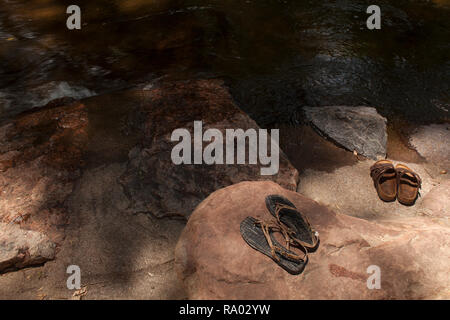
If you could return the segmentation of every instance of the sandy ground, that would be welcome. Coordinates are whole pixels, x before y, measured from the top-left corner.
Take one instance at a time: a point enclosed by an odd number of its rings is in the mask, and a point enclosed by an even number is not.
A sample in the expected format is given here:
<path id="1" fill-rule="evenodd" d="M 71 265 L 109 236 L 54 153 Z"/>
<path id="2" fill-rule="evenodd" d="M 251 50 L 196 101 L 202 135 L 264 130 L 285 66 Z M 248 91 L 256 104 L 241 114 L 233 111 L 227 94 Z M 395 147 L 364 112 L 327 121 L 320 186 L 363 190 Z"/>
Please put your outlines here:
<path id="1" fill-rule="evenodd" d="M 56 259 L 41 266 L 7 273 L 0 275 L 0 299 L 71 299 L 74 291 L 66 288 L 67 277 L 66 268 L 70 265 L 77 265 L 81 268 L 82 284 L 87 290 L 84 299 L 186 299 L 186 294 L 174 271 L 174 248 L 184 225 L 183 220 L 157 219 L 146 214 L 125 214 L 129 201 L 117 180 L 125 166 L 119 162 L 85 170 L 68 204 L 74 213 L 70 221 L 65 240 L 58 253 Z M 337 147 L 314 132 L 311 128 L 305 126 L 298 128 L 282 128 L 280 145 L 300 174 L 299 192 L 339 212 L 371 220 L 386 220 L 421 214 L 421 197 L 413 207 L 405 207 L 397 202 L 385 203 L 378 199 L 369 174 L 369 167 L 373 162 Z M 415 151 L 408 147 L 402 135 L 389 128 L 388 159 L 406 164 L 419 173 L 423 180 L 422 197 L 433 187 L 449 178 L 449 174 L 441 174 L 442 167 L 429 163 Z"/>

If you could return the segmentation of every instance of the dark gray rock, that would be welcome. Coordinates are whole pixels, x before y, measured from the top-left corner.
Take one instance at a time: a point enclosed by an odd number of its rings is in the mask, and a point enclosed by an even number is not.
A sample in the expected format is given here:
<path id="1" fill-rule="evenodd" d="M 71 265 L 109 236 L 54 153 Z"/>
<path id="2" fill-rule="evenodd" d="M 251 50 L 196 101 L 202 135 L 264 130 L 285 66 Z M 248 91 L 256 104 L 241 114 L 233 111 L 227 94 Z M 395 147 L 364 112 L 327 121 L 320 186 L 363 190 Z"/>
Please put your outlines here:
<path id="1" fill-rule="evenodd" d="M 360 106 L 356 107 L 342 106 L 327 106 L 314 108 L 308 107 L 304 108 L 305 116 L 313 125 L 316 129 L 339 145 L 350 151 L 356 151 L 357 153 L 372 159 L 385 158 L 387 138 L 386 125 L 387 120 L 377 113 L 376 109 L 372 107 Z"/>

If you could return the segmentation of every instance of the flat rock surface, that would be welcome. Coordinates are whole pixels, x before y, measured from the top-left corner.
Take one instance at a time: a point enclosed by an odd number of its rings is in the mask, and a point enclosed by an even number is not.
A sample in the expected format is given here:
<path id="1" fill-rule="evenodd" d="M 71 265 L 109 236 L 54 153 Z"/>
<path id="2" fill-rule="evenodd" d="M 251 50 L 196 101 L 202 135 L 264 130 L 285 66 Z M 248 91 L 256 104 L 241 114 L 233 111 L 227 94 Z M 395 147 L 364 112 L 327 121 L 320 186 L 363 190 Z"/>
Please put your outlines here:
<path id="1" fill-rule="evenodd" d="M 434 222 L 426 217 L 370 221 L 337 213 L 297 193 L 289 191 L 272 182 L 244 182 L 215 191 L 196 208 L 183 232 L 177 245 L 175 254 L 177 271 L 185 286 L 189 298 L 195 299 L 412 299 L 446 297 L 450 283 L 448 275 L 450 260 L 449 228 Z M 269 258 L 248 246 L 241 236 L 239 229 L 240 222 L 248 216 L 266 219 L 272 218 L 263 201 L 268 194 L 279 194 L 288 198 L 306 215 L 313 226 L 320 234 L 321 243 L 317 251 L 309 255 L 309 262 L 301 275 L 289 275 Z M 367 289 L 367 267 L 377 265 L 381 272 L 381 289 Z"/>
<path id="2" fill-rule="evenodd" d="M 423 214 L 429 215 L 429 216 L 445 218 L 448 220 L 450 217 L 450 179 L 445 181 L 444 181 L 432 189 L 425 195 L 421 203 L 422 208 L 421 209 Z"/>
<path id="3" fill-rule="evenodd" d="M 419 127 L 416 132 L 411 135 L 409 142 L 420 154 L 430 162 L 438 166 L 440 170 L 450 171 L 450 124 L 432 124 L 430 125 Z"/>
<path id="4" fill-rule="evenodd" d="M 315 108 L 309 107 L 304 108 L 306 118 L 323 134 L 331 139 L 339 145 L 350 151 L 355 151 L 360 154 L 371 159 L 384 158 L 386 154 L 387 135 L 386 130 L 386 119 L 377 113 L 376 109 L 372 107 L 360 106 L 356 107 L 342 106 L 328 106 L 324 107 L 319 107 Z"/>
<path id="5" fill-rule="evenodd" d="M 353 165 L 340 167 L 332 172 L 310 169 L 305 170 L 301 176 L 300 182 L 297 191 L 302 194 L 318 202 L 327 206 L 333 210 L 340 213 L 362 218 L 371 219 L 388 218 L 392 216 L 403 216 L 408 217 L 421 214 L 420 210 L 421 204 L 425 197 L 432 188 L 439 185 L 439 180 L 435 179 L 429 174 L 424 166 L 418 164 L 401 162 L 406 165 L 419 174 L 422 180 L 421 196 L 417 198 L 415 205 L 410 207 L 402 205 L 398 201 L 390 202 L 385 202 L 380 200 L 373 184 L 373 180 L 370 176 L 370 166 L 375 162 L 371 160 L 363 160 Z M 400 162 L 394 161 L 394 165 Z"/>

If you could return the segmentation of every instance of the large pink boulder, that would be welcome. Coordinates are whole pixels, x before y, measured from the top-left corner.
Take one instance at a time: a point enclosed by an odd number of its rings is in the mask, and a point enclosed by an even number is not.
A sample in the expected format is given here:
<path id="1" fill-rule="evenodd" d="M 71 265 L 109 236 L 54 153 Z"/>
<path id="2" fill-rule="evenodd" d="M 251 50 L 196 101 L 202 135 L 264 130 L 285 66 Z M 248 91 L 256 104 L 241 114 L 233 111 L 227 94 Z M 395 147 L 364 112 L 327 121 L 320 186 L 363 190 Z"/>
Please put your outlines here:
<path id="1" fill-rule="evenodd" d="M 190 299 L 416 299 L 446 297 L 450 283 L 448 272 L 450 268 L 450 230 L 423 217 L 412 218 L 382 222 L 370 221 L 335 213 L 323 206 L 295 192 L 289 191 L 272 182 L 243 182 L 219 190 L 213 193 L 196 208 L 180 238 L 175 251 L 177 272 L 185 285 Z M 248 216 L 266 219 L 272 218 L 263 201 L 268 194 L 279 194 L 291 200 L 308 218 L 320 235 L 321 243 L 317 251 L 311 254 L 304 272 L 299 275 L 289 275 L 269 258 L 248 246 L 241 236 L 239 227 L 242 220 Z M 369 266 L 379 266 L 381 289 L 368 289 Z"/>

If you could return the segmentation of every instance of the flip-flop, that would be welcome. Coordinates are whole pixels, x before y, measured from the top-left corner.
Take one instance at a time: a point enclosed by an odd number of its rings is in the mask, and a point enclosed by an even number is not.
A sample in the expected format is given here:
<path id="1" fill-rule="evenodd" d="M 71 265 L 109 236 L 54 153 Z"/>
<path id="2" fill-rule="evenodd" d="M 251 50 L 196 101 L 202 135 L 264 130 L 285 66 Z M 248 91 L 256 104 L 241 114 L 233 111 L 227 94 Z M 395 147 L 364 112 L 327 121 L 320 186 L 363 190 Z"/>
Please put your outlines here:
<path id="1" fill-rule="evenodd" d="M 308 252 L 312 252 L 317 249 L 320 242 L 318 232 L 313 229 L 306 216 L 301 213 L 295 206 L 294 204 L 287 199 L 279 195 L 270 195 L 265 198 L 267 208 L 279 223 L 287 226 L 291 233 L 289 234 L 293 241 L 292 245 L 296 244 L 301 247 L 304 247 Z"/>
<path id="2" fill-rule="evenodd" d="M 397 196 L 398 201 L 403 204 L 409 206 L 414 204 L 419 194 L 419 190 L 421 187 L 421 179 L 418 174 L 414 172 L 406 166 L 399 163 L 395 168 L 397 175 L 397 183 L 398 187 Z"/>
<path id="3" fill-rule="evenodd" d="M 372 178 L 379 197 L 382 201 L 388 202 L 395 201 L 397 194 L 397 174 L 395 169 L 391 161 L 387 160 L 380 160 L 373 164 L 370 168 L 370 174 Z"/>
<path id="4" fill-rule="evenodd" d="M 304 269 L 308 260 L 307 253 L 302 251 L 303 255 L 300 255 L 289 249 L 289 242 L 286 238 L 286 231 L 277 224 L 256 219 L 252 217 L 248 217 L 240 223 L 240 231 L 243 238 L 249 246 L 269 257 L 285 270 L 291 274 L 296 275 L 301 273 Z M 278 232 L 282 233 L 288 244 L 288 248 L 284 247 L 275 239 L 274 234 L 274 233 Z"/>

